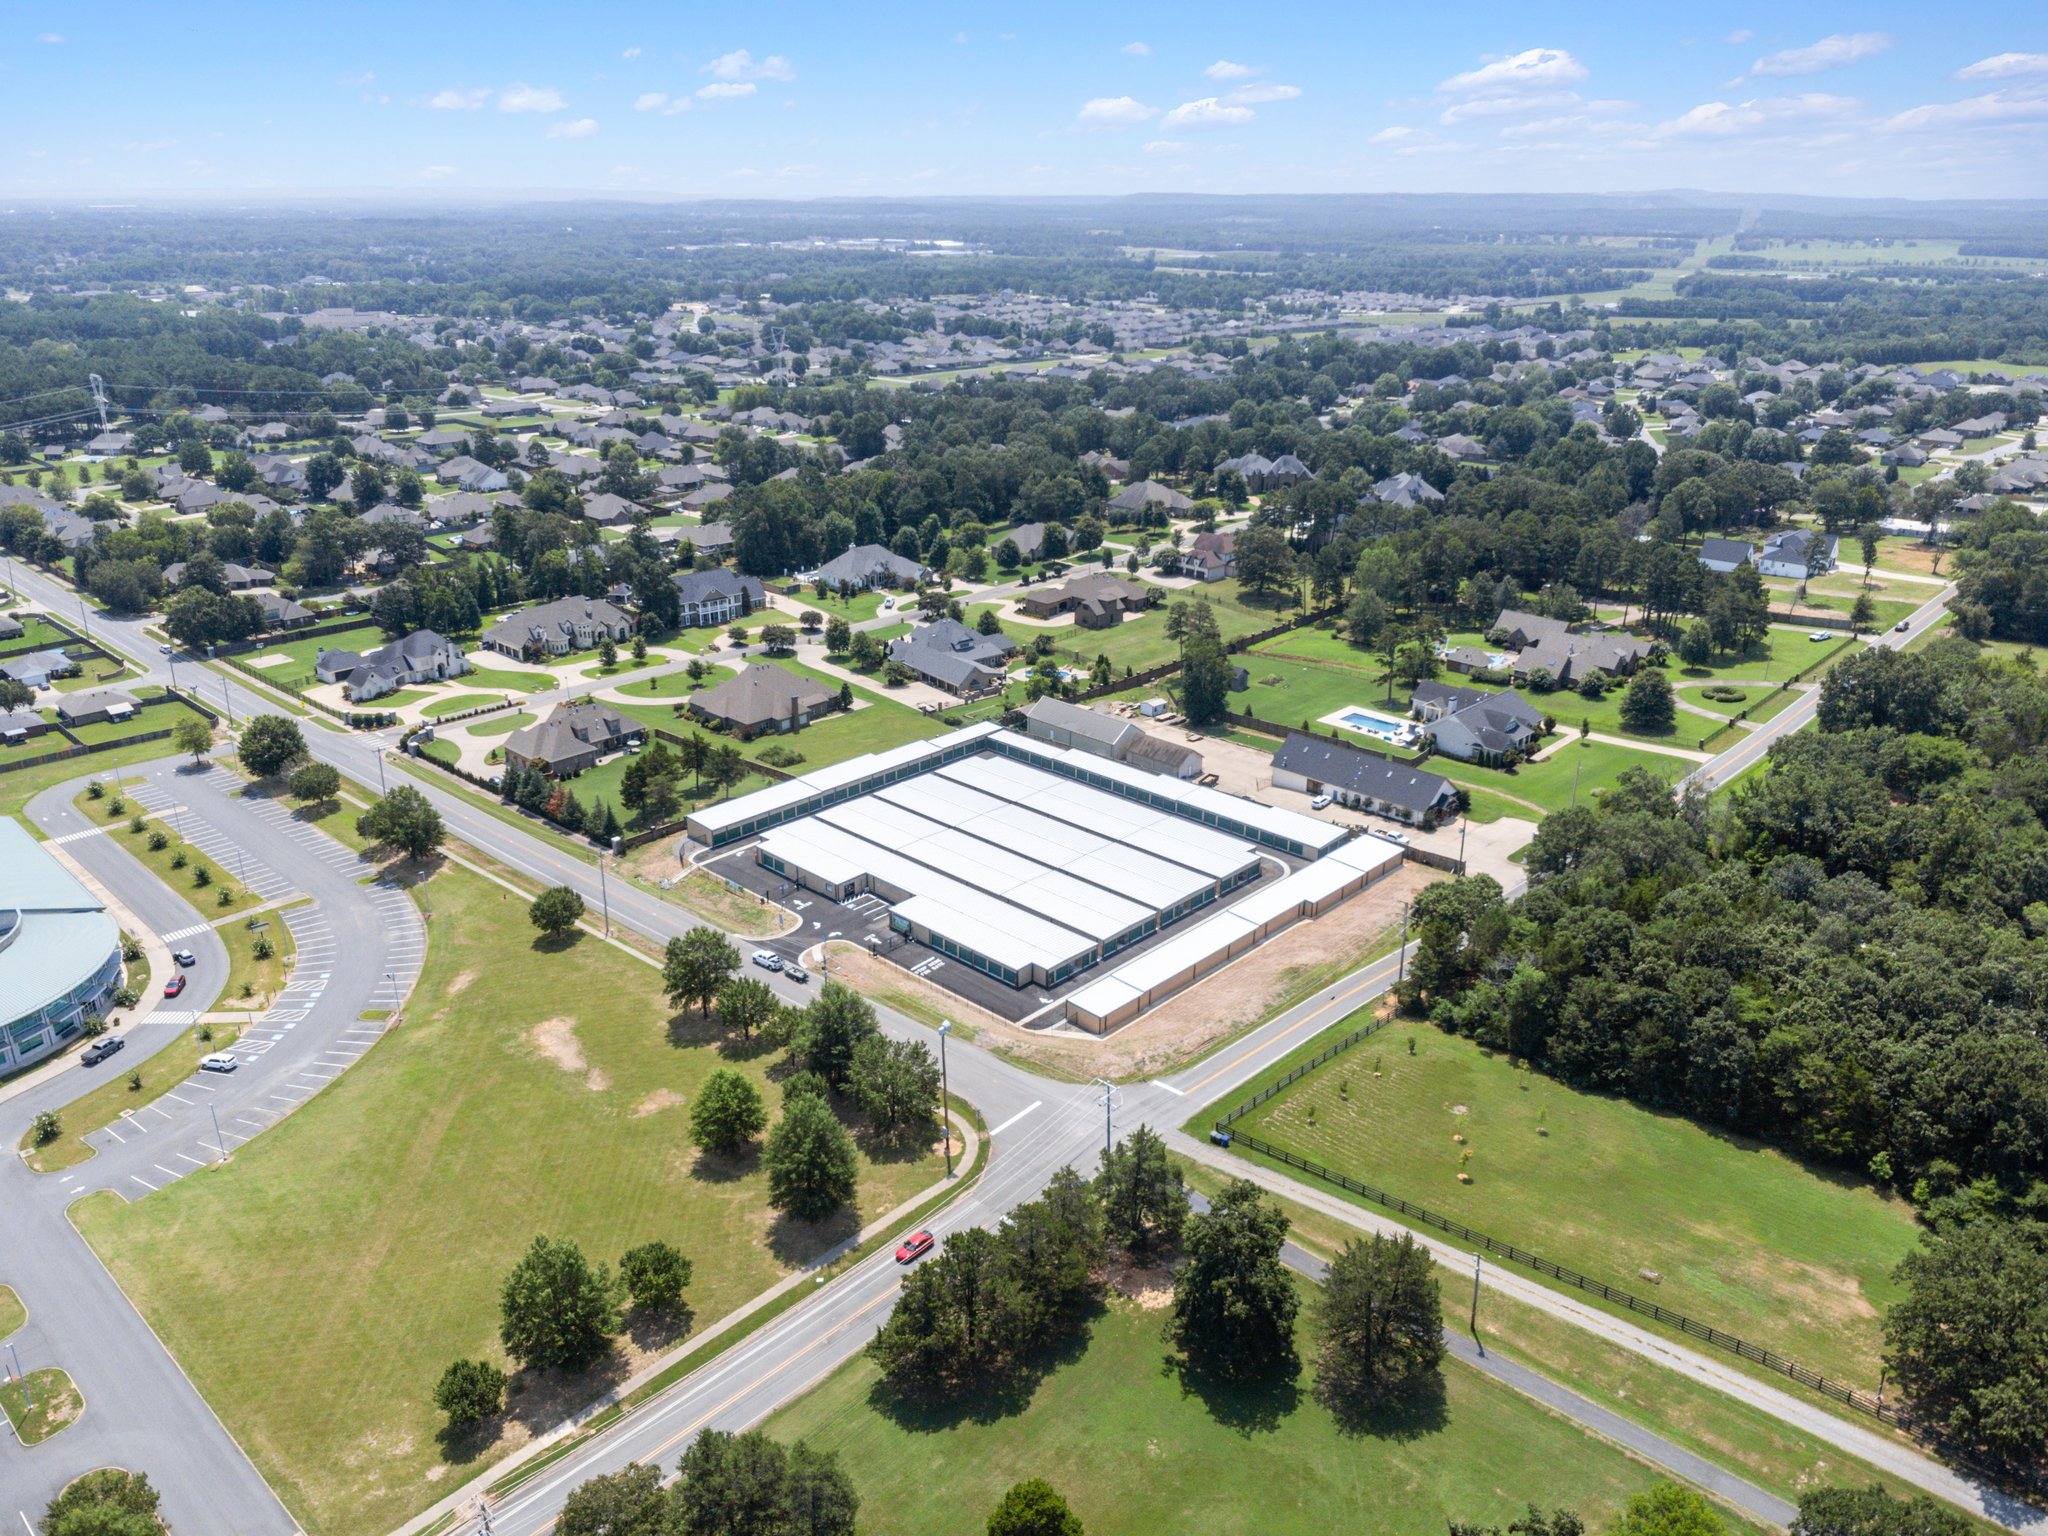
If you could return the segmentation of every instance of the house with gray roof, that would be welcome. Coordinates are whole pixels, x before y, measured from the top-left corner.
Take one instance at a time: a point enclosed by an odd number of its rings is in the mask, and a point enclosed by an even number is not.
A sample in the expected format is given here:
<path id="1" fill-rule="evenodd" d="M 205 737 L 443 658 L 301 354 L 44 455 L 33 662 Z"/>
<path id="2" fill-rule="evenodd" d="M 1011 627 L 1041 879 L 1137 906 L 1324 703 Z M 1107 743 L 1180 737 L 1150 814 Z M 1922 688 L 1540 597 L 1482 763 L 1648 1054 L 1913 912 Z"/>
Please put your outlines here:
<path id="1" fill-rule="evenodd" d="M 74 675 L 81 669 L 79 663 L 59 650 L 43 650 L 0 661 L 0 677 L 32 687 L 47 687 L 54 679 Z"/>
<path id="2" fill-rule="evenodd" d="M 758 578 L 719 568 L 707 568 L 675 573 L 670 579 L 678 592 L 680 603 L 680 626 L 692 627 L 728 624 L 766 605 L 766 593 Z"/>
<path id="3" fill-rule="evenodd" d="M 912 587 L 924 579 L 927 569 L 919 562 L 901 557 L 880 544 L 854 545 L 844 553 L 821 565 L 814 574 L 832 590 L 844 592 L 865 590 L 878 586 Z"/>
<path id="4" fill-rule="evenodd" d="M 625 610 L 606 600 L 571 596 L 521 610 L 485 630 L 480 640 L 484 647 L 515 659 L 565 654 L 593 648 L 605 637 L 619 644 L 630 639 L 633 620 Z"/>
<path id="5" fill-rule="evenodd" d="M 1008 660 L 1017 651 L 1016 643 L 1001 633 L 986 636 L 949 617 L 917 627 L 910 634 L 889 643 L 888 658 L 904 663 L 919 679 L 952 693 L 966 696 L 1001 687 Z"/>
<path id="6" fill-rule="evenodd" d="M 1150 734 L 1132 721 L 1112 716 L 1047 695 L 1027 705 L 1021 712 L 1027 736 L 1066 749 L 1086 752 L 1145 771 L 1183 780 L 1197 779 L 1203 771 L 1201 755 L 1193 747 Z"/>
<path id="7" fill-rule="evenodd" d="M 1411 712 L 1444 755 L 1471 762 L 1497 765 L 1511 754 L 1526 754 L 1543 731 L 1543 716 L 1514 690 L 1497 692 L 1426 682 L 1418 684 L 1411 698 Z"/>
<path id="8" fill-rule="evenodd" d="M 688 708 L 692 715 L 748 739 L 767 732 L 796 731 L 839 706 L 839 692 L 811 678 L 801 677 L 769 662 L 751 663 L 734 676 L 689 697 Z"/>
<path id="9" fill-rule="evenodd" d="M 595 765 L 603 757 L 624 749 L 629 742 L 640 738 L 640 727 L 612 706 L 586 700 L 558 705 L 545 720 L 513 732 L 505 742 L 506 761 L 520 761 L 556 779 L 568 778 Z"/>
<path id="10" fill-rule="evenodd" d="M 1151 508 L 1162 508 L 1170 515 L 1178 515 L 1192 510 L 1194 502 L 1184 494 L 1154 480 L 1146 480 L 1131 484 L 1106 504 L 1114 512 L 1141 512 Z"/>
<path id="11" fill-rule="evenodd" d="M 1565 621 L 1518 610 L 1503 610 L 1488 633 L 1499 636 L 1505 648 L 1516 653 L 1509 669 L 1517 682 L 1524 681 L 1535 671 L 1546 670 L 1560 687 L 1574 687 L 1591 671 L 1620 677 L 1632 673 L 1649 651 L 1649 643 L 1622 631 L 1584 630 Z"/>
<path id="12" fill-rule="evenodd" d="M 100 689 L 68 694 L 56 703 L 58 722 L 68 728 L 108 721 L 130 720 L 141 707 L 133 696 L 120 689 Z"/>
<path id="13" fill-rule="evenodd" d="M 316 656 L 316 677 L 323 682 L 342 682 L 349 702 L 361 703 L 382 697 L 408 685 L 446 680 L 470 670 L 459 644 L 430 630 L 420 629 L 366 653 L 325 649 Z"/>
<path id="14" fill-rule="evenodd" d="M 1293 731 L 1272 758 L 1273 786 L 1312 795 L 1329 794 L 1335 802 L 1416 825 L 1431 826 L 1458 806 L 1458 790 L 1449 779 L 1335 740 Z"/>

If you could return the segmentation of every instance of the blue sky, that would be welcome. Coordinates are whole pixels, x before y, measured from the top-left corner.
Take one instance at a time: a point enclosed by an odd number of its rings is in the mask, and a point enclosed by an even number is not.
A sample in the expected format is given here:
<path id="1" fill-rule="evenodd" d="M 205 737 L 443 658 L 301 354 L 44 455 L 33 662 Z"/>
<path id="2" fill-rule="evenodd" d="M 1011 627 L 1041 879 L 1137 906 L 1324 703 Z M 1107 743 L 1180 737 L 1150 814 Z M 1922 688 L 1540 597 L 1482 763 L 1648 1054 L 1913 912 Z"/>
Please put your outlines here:
<path id="1" fill-rule="evenodd" d="M 1072 6 L 783 4 L 746 8 L 623 3 L 282 6 L 221 0 L 178 14 L 137 4 L 10 4 L 0 10 L 0 196 L 96 199 L 261 192 L 388 194 L 439 200 L 491 195 L 774 196 L 1294 191 L 1620 191 L 1671 187 L 1927 197 L 2048 196 L 2048 7 L 2035 2 L 1610 6 L 1523 3 Z"/>

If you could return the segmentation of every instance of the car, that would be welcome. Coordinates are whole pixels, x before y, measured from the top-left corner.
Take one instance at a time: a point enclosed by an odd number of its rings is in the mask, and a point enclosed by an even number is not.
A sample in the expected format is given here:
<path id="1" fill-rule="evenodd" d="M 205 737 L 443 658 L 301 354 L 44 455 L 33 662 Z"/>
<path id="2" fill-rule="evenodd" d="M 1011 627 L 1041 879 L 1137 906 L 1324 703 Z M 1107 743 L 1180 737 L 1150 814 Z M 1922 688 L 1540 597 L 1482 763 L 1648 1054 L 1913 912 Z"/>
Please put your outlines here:
<path id="1" fill-rule="evenodd" d="M 1405 845 L 1410 841 L 1405 833 L 1391 829 L 1377 829 L 1377 835 L 1384 839 L 1399 845 Z"/>
<path id="2" fill-rule="evenodd" d="M 234 1072 L 239 1064 L 238 1060 L 233 1054 L 226 1052 L 215 1052 L 202 1057 L 199 1062 L 200 1070 L 223 1073 Z"/>
<path id="3" fill-rule="evenodd" d="M 902 1241 L 895 1250 L 895 1261 L 900 1264 L 908 1264 L 928 1253 L 934 1245 L 935 1239 L 930 1230 L 918 1230 Z"/>
<path id="4" fill-rule="evenodd" d="M 880 606 L 880 611 L 892 611 L 895 606 L 896 600 L 893 597 L 884 599 Z"/>
<path id="5" fill-rule="evenodd" d="M 810 979 L 810 975 L 805 967 L 796 962 L 786 962 L 782 967 L 782 972 L 786 978 L 799 984 L 807 984 Z"/>
<path id="6" fill-rule="evenodd" d="M 81 1054 L 81 1064 L 87 1066 L 95 1065 L 123 1049 L 125 1045 L 125 1038 L 109 1035 L 93 1041 Z"/>
<path id="7" fill-rule="evenodd" d="M 189 950 L 181 949 L 172 952 L 172 958 L 177 965 L 184 968 L 189 968 L 196 965 L 196 955 Z"/>
<path id="8" fill-rule="evenodd" d="M 766 950 L 756 950 L 751 957 L 752 963 L 758 967 L 772 972 L 783 970 L 785 961 L 778 953 Z"/>
<path id="9" fill-rule="evenodd" d="M 1809 633 L 1808 638 L 1810 642 L 1821 643 L 1833 638 L 1829 631 L 1822 630 Z"/>
<path id="10" fill-rule="evenodd" d="M 160 644 L 159 648 L 160 654 L 167 656 L 171 655 L 173 650 L 172 646 L 168 644 Z"/>
<path id="11" fill-rule="evenodd" d="M 1907 632 L 1910 628 L 1910 620 L 1902 619 L 1893 626 L 1895 632 Z"/>
<path id="12" fill-rule="evenodd" d="M 181 974 L 177 974 L 168 980 L 163 989 L 163 996 L 167 998 L 174 998 L 181 994 L 187 983 L 187 978 Z"/>
<path id="13" fill-rule="evenodd" d="M 1332 798 L 1328 793 L 1316 795 L 1311 801 L 1312 809 L 1319 810 L 1327 808 L 1332 804 Z"/>

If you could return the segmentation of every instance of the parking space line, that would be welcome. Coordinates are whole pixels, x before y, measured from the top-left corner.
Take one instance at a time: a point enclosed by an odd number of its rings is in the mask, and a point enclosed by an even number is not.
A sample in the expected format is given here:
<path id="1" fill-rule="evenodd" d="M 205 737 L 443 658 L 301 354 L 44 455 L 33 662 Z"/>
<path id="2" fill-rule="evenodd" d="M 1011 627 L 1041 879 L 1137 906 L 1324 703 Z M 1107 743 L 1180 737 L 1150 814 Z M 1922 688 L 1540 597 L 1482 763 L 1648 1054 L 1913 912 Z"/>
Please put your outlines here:
<path id="1" fill-rule="evenodd" d="M 139 1176 L 131 1174 L 130 1176 L 135 1182 L 139 1183 L 152 1192 L 155 1192 L 158 1187 L 150 1184 Z"/>

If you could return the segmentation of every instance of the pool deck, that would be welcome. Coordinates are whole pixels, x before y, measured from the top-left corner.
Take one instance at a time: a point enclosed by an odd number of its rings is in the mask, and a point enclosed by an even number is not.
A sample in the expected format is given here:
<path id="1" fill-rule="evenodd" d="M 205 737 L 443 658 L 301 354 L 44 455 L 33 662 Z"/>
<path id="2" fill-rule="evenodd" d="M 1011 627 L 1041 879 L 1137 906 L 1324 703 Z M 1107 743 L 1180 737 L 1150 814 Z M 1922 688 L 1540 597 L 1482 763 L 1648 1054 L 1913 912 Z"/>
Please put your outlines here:
<path id="1" fill-rule="evenodd" d="M 1419 738 L 1419 727 L 1412 721 L 1363 706 L 1348 706 L 1319 718 L 1319 723 L 1373 738 L 1392 744 L 1396 739 L 1395 732 L 1402 728 L 1415 729 Z M 1389 729 L 1385 732 L 1362 728 L 1352 719 L 1359 716 L 1385 724 Z"/>

